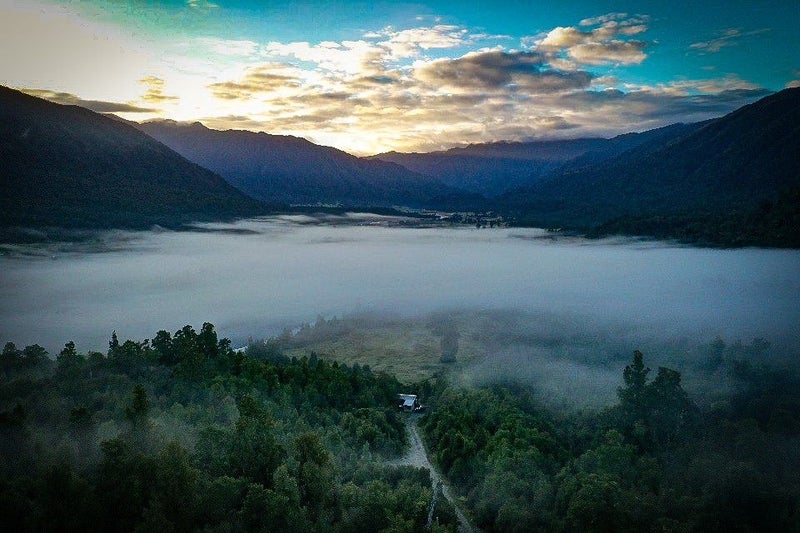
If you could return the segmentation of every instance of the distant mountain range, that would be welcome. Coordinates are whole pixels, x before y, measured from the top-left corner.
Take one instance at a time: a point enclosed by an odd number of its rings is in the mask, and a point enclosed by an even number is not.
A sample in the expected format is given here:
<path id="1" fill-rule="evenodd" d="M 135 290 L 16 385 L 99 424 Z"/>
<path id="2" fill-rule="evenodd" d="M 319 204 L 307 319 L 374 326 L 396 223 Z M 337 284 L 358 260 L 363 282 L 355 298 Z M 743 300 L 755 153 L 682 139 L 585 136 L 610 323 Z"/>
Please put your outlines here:
<path id="1" fill-rule="evenodd" d="M 1 226 L 134 227 L 265 213 L 269 204 L 339 204 L 343 206 L 398 206 L 497 211 L 519 224 L 569 228 L 595 234 L 624 233 L 724 245 L 762 244 L 800 247 L 800 88 L 783 90 L 720 118 L 693 124 L 682 124 L 605 139 L 487 143 L 424 154 L 385 153 L 365 159 L 294 137 L 232 130 L 219 132 L 200 125 L 161 121 L 133 124 L 73 106 L 58 105 L 0 86 L 0 222 Z"/>
<path id="2" fill-rule="evenodd" d="M 419 173 L 439 180 L 448 186 L 491 198 L 521 187 L 531 185 L 568 166 L 582 166 L 606 160 L 637 146 L 657 138 L 673 135 L 693 127 L 678 124 L 642 133 L 630 133 L 609 139 L 595 138 L 522 142 L 499 142 L 471 145 L 437 152 L 423 153 L 406 153 L 390 152 L 376 155 L 372 158 L 397 163 Z"/>
<path id="3" fill-rule="evenodd" d="M 189 161 L 130 125 L 76 106 L 58 105 L 0 85 L 0 226 L 92 228 L 145 227 L 156 224 L 171 226 L 189 221 L 245 216 L 266 212 L 267 208 L 230 185 L 218 175 Z"/>
<path id="4" fill-rule="evenodd" d="M 766 244 L 800 246 L 800 203 L 796 202 L 800 186 L 800 88 L 783 90 L 720 118 L 684 127 L 672 127 L 631 149 L 597 160 L 573 160 L 557 171 L 531 185 L 508 192 L 497 199 L 496 204 L 527 223 L 582 228 L 595 227 L 600 233 L 615 232 L 651 235 L 725 244 Z"/>
<path id="5" fill-rule="evenodd" d="M 292 204 L 339 204 L 347 206 L 392 206 L 421 207 L 431 205 L 431 199 L 459 193 L 435 179 L 423 176 L 397 164 L 373 159 L 359 158 L 334 148 L 316 145 L 302 138 L 237 130 L 218 131 L 210 129 L 199 123 L 188 124 L 171 121 L 152 121 L 137 125 L 141 130 L 187 158 L 219 174 L 246 193 L 259 200 Z"/>

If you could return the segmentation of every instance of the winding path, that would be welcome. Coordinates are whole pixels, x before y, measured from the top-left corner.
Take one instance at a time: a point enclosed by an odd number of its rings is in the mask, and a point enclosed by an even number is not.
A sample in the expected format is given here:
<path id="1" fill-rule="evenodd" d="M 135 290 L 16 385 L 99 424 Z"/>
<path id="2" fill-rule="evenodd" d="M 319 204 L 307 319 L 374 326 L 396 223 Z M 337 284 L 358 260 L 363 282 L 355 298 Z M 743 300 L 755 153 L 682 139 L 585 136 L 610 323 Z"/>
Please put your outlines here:
<path id="1" fill-rule="evenodd" d="M 472 525 L 459 507 L 457 502 L 449 486 L 435 467 L 431 464 L 419 434 L 416 421 L 418 417 L 413 415 L 408 420 L 407 425 L 410 443 L 410 448 L 403 457 L 389 463 L 395 465 L 408 465 L 416 467 L 429 469 L 433 490 L 436 490 L 437 483 L 441 483 L 443 496 L 449 500 L 454 510 L 458 520 L 458 529 L 459 533 L 477 533 L 479 530 Z"/>

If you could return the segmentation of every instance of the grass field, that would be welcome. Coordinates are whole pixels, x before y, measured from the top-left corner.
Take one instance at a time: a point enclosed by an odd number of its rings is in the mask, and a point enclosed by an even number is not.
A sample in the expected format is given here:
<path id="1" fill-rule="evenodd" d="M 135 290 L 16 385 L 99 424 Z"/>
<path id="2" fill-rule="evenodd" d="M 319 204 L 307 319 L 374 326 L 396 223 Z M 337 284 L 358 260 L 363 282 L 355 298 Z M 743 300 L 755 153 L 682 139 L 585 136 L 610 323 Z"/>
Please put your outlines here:
<path id="1" fill-rule="evenodd" d="M 367 365 L 375 371 L 383 371 L 393 374 L 401 381 L 407 383 L 420 382 L 440 374 L 453 374 L 483 355 L 484 349 L 472 336 L 461 331 L 466 325 L 459 322 L 448 322 L 447 327 L 459 329 L 459 347 L 455 362 L 442 363 L 441 324 L 436 318 L 414 319 L 392 319 L 356 317 L 348 317 L 343 319 L 321 320 L 311 326 L 305 326 L 293 334 L 288 341 L 283 343 L 283 353 L 290 357 L 308 357 L 313 350 L 319 357 L 351 365 Z"/>

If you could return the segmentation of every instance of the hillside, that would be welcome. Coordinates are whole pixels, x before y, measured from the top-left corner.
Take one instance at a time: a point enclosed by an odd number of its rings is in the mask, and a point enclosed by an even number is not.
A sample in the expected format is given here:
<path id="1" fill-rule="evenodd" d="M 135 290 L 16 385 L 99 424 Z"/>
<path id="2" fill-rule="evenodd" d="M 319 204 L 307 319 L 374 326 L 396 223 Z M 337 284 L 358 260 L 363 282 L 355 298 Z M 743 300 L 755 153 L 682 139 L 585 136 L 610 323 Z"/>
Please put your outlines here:
<path id="1" fill-rule="evenodd" d="M 31 227 L 54 226 L 74 228 L 146 227 L 156 224 L 171 226 L 194 220 L 206 220 L 250 215 L 265 211 L 266 207 L 243 194 L 217 175 L 187 160 L 131 126 L 80 107 L 55 104 L 5 87 L 0 87 L 0 223 L 2 227 L 20 226 Z"/>
<path id="2" fill-rule="evenodd" d="M 565 169 L 539 182 L 504 195 L 499 202 L 529 223 L 585 228 L 605 224 L 603 231 L 631 233 L 733 244 L 757 243 L 795 247 L 799 244 L 796 221 L 798 217 L 797 205 L 792 200 L 800 186 L 800 160 L 796 152 L 800 139 L 800 89 L 786 89 L 717 119 L 702 123 L 673 135 L 661 136 L 600 162 Z"/>
<path id="3" fill-rule="evenodd" d="M 522 142 L 501 142 L 478 144 L 431 153 L 406 153 L 390 152 L 374 156 L 374 158 L 399 164 L 414 171 L 437 179 L 449 186 L 490 197 L 495 197 L 515 189 L 531 185 L 564 168 L 576 168 L 601 162 L 654 139 L 674 134 L 693 126 L 678 124 L 641 133 L 629 133 L 609 139 L 593 138 Z"/>
<path id="4" fill-rule="evenodd" d="M 199 123 L 183 124 L 172 121 L 152 121 L 137 125 L 141 130 L 173 149 L 188 159 L 220 174 L 230 182 L 255 198 L 295 204 L 327 204 L 387 206 L 397 205 L 414 206 L 425 206 L 431 198 L 451 194 L 450 189 L 437 181 L 424 177 L 396 164 L 375 160 L 361 159 L 334 148 L 316 145 L 302 138 L 236 130 L 221 131 L 209 129 Z"/>
<path id="5" fill-rule="evenodd" d="M 534 160 L 466 155 L 454 155 L 447 152 L 417 153 L 406 153 L 388 152 L 373 157 L 380 160 L 396 163 L 411 170 L 438 180 L 447 185 L 489 197 L 496 196 L 507 191 L 530 183 L 530 181 L 554 168 L 554 163 Z"/>

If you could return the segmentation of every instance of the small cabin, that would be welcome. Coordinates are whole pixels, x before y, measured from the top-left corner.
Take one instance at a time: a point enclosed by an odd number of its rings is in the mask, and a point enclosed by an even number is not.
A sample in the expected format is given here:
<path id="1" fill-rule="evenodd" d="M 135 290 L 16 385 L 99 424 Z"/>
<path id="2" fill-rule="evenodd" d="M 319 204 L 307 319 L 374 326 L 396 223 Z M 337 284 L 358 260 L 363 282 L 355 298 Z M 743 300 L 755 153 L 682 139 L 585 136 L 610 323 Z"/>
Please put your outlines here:
<path id="1" fill-rule="evenodd" d="M 398 394 L 398 401 L 399 399 L 398 409 L 399 409 L 405 412 L 418 412 L 423 409 L 418 400 L 417 395 L 411 394 Z"/>

